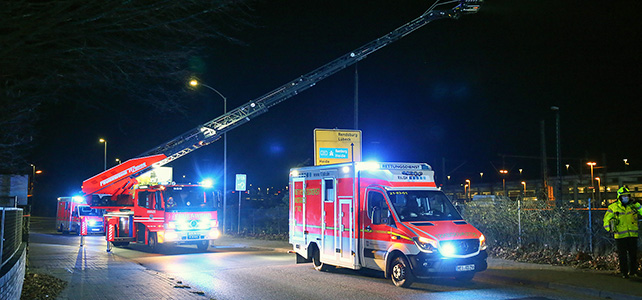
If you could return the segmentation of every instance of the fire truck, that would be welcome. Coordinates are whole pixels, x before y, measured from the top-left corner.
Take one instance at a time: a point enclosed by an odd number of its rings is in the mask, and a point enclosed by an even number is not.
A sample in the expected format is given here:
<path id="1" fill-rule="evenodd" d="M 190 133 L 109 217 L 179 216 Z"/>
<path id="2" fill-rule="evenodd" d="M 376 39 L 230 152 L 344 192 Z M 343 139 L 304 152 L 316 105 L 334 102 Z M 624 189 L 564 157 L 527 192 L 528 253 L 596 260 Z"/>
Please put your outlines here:
<path id="1" fill-rule="evenodd" d="M 104 211 L 100 209 L 92 208 L 85 202 L 83 197 L 75 196 L 77 197 L 59 197 L 57 200 L 56 229 L 64 234 L 71 232 L 74 232 L 80 235 L 82 222 L 86 223 L 88 233 L 104 233 L 103 218 Z"/>
<path id="2" fill-rule="evenodd" d="M 292 169 L 289 178 L 290 199 L 289 224 L 289 241 L 297 255 L 297 263 L 312 262 L 315 269 L 323 271 L 335 266 L 353 269 L 367 268 L 382 271 L 396 286 L 409 287 L 417 277 L 453 277 L 463 280 L 471 280 L 476 272 L 487 270 L 485 237 L 482 233 L 464 220 L 444 193 L 436 187 L 432 167 L 424 163 L 392 163 L 354 162 Z"/>
<path id="3" fill-rule="evenodd" d="M 173 182 L 142 184 L 137 177 L 126 177 L 131 173 L 142 168 L 155 158 L 143 157 L 125 162 L 87 180 L 83 184 L 83 190 L 86 194 L 86 200 L 92 208 L 105 210 L 104 219 L 106 230 L 106 239 L 115 246 L 125 246 L 133 242 L 147 245 L 155 251 L 163 245 L 174 244 L 192 244 L 202 251 L 207 250 L 211 242 L 219 237 L 217 212 L 219 196 L 210 184 L 177 184 Z"/>
<path id="4" fill-rule="evenodd" d="M 131 242 L 141 242 L 152 246 L 175 239 L 183 240 L 182 229 L 174 228 L 175 215 L 169 215 L 166 202 L 168 198 L 163 193 L 162 187 L 155 188 L 145 187 L 146 196 L 153 194 L 154 209 L 140 204 L 144 202 L 138 192 L 139 186 L 136 177 L 155 168 L 160 167 L 220 139 L 224 134 L 266 112 L 272 107 L 310 88 L 322 80 L 354 64 L 380 49 L 396 41 L 433 21 L 443 19 L 456 19 L 463 15 L 475 13 L 480 9 L 481 0 L 442 1 L 438 0 L 425 12 L 415 19 L 385 35 L 341 56 L 330 62 L 228 112 L 196 127 L 152 149 L 84 181 L 82 189 L 87 202 L 93 207 L 106 209 L 108 213 L 105 217 L 107 229 L 106 236 L 116 245 L 124 245 Z M 191 211 L 192 207 L 185 211 L 180 219 L 190 224 L 202 219 L 206 219 L 205 215 L 210 214 L 210 235 L 200 234 L 198 240 L 195 235 L 187 235 L 186 240 L 191 242 L 207 240 L 216 235 L 214 229 L 218 223 L 218 215 L 207 201 L 208 211 Z M 434 8 L 450 5 L 448 9 L 438 10 Z M 207 195 L 197 203 L 206 203 Z M 190 228 L 194 231 L 202 229 Z M 166 185 L 166 189 L 173 185 Z M 158 211 L 165 211 L 163 215 Z"/>

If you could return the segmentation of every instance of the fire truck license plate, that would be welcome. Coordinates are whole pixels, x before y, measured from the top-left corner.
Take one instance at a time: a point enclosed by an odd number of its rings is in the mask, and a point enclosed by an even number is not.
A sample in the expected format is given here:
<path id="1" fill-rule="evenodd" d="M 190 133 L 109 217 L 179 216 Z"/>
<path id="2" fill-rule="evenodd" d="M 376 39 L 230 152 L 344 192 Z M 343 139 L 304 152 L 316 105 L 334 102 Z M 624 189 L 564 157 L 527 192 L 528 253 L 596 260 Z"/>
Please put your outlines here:
<path id="1" fill-rule="evenodd" d="M 193 234 L 189 234 L 188 232 L 188 239 L 198 239 L 200 238 L 200 234 L 197 233 Z"/>
<path id="2" fill-rule="evenodd" d="M 456 267 L 456 271 L 471 271 L 475 270 L 475 266 L 474 264 L 471 264 L 467 265 L 457 265 Z"/>

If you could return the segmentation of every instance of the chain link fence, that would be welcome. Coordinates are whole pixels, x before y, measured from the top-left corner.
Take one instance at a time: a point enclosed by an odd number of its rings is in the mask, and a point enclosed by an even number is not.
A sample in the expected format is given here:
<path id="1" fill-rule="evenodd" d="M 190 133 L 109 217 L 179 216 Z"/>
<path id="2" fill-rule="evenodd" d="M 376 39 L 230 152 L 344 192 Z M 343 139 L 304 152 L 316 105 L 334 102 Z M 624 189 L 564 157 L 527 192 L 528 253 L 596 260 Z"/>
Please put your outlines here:
<path id="1" fill-rule="evenodd" d="M 603 228 L 603 219 L 606 209 L 566 208 L 551 208 L 540 202 L 528 201 L 526 206 L 519 198 L 517 201 L 504 201 L 492 203 L 479 203 L 469 202 L 458 206 L 465 219 L 485 234 L 490 247 L 496 246 L 506 248 L 523 247 L 547 249 L 554 249 L 564 252 L 579 252 L 590 253 L 594 255 L 608 255 L 614 251 L 615 243 L 612 235 Z"/>

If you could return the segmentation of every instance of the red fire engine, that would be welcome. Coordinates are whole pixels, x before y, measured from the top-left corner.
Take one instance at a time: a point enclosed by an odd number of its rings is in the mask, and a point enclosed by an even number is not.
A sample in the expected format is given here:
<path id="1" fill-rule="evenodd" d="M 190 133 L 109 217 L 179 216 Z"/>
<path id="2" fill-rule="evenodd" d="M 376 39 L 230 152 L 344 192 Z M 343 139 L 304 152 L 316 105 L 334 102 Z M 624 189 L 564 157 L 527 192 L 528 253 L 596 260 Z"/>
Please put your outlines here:
<path id="1" fill-rule="evenodd" d="M 83 198 L 77 196 L 75 197 L 59 197 L 57 204 L 56 225 L 57 231 L 64 233 L 75 232 L 76 234 L 80 234 L 82 222 L 86 222 L 88 233 L 104 233 L 103 218 L 103 210 L 92 208 L 86 203 L 85 203 Z"/>
<path id="2" fill-rule="evenodd" d="M 483 234 L 464 220 L 443 192 L 435 186 L 433 169 L 426 163 L 387 163 L 357 162 L 292 169 L 290 175 L 290 231 L 289 240 L 297 254 L 297 262 L 313 262 L 315 269 L 324 270 L 333 265 L 353 269 L 367 268 L 383 271 L 386 278 L 390 277 L 396 286 L 408 287 L 417 277 L 447 276 L 465 280 L 471 280 L 476 272 L 484 271 L 487 267 L 485 238 Z"/>

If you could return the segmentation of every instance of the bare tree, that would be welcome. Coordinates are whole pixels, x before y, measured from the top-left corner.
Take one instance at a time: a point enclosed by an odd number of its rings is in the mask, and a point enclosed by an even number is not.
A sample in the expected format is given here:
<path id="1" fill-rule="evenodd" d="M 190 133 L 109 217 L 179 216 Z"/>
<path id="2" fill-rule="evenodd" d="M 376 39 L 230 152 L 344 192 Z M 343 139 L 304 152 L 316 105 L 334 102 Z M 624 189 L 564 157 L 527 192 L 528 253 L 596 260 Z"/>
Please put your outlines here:
<path id="1" fill-rule="evenodd" d="M 80 101 L 89 106 L 108 106 L 111 99 L 128 99 L 150 104 L 161 110 L 175 110 L 181 107 L 179 95 L 185 90 L 172 88 L 189 76 L 189 63 L 203 54 L 206 43 L 216 39 L 234 40 L 228 33 L 248 25 L 248 9 L 244 1 L 222 0 L 214 1 L 182 0 L 138 1 L 27 0 L 4 1 L 0 8 L 0 101 L 0 171 L 9 172 L 24 164 L 24 153 L 32 139 L 33 124 L 40 104 L 63 100 Z"/>

